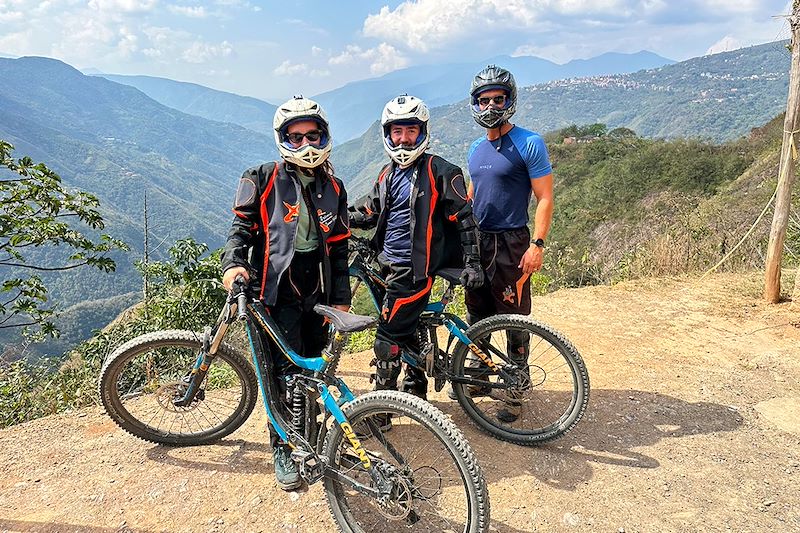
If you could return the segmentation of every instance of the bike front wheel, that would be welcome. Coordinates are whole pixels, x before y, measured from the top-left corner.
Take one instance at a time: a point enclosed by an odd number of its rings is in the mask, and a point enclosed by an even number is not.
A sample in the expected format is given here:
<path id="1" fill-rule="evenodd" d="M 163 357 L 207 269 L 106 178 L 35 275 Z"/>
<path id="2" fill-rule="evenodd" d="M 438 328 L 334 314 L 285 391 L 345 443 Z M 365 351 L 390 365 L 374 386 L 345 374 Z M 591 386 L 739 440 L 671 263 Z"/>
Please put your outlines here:
<path id="1" fill-rule="evenodd" d="M 215 358 L 191 403 L 185 406 L 175 405 L 175 401 L 183 396 L 192 375 L 192 370 L 202 351 L 202 334 L 179 330 L 167 330 L 142 335 L 120 346 L 106 361 L 101 371 L 99 390 L 101 400 L 109 416 L 124 430 L 147 441 L 176 446 L 200 445 L 210 443 L 227 436 L 241 426 L 252 412 L 257 398 L 257 386 L 255 372 L 246 359 L 227 344 L 221 344 Z"/>
<path id="2" fill-rule="evenodd" d="M 484 430 L 500 439 L 523 445 L 534 445 L 554 440 L 572 429 L 582 417 L 588 404 L 590 386 L 588 372 L 578 351 L 563 335 L 548 326 L 522 315 L 498 315 L 478 321 L 466 331 L 466 336 L 492 360 L 497 368 L 490 370 L 468 346 L 460 342 L 453 353 L 452 372 L 454 376 L 472 379 L 472 384 L 452 382 L 455 396 L 468 416 Z M 498 369 L 503 369 L 509 378 L 502 376 Z"/>
<path id="3" fill-rule="evenodd" d="M 340 530 L 349 533 L 409 531 L 475 533 L 488 531 L 490 511 L 488 494 L 482 472 L 464 436 L 441 411 L 419 398 L 395 391 L 374 391 L 361 396 L 346 406 L 343 410 L 373 469 L 377 469 L 385 484 L 380 497 L 373 497 L 356 490 L 349 484 L 330 477 L 325 478 L 324 487 L 333 517 Z M 380 490 L 373 476 L 365 469 L 352 440 L 338 423 L 326 435 L 324 454 L 328 465 L 361 485 Z"/>

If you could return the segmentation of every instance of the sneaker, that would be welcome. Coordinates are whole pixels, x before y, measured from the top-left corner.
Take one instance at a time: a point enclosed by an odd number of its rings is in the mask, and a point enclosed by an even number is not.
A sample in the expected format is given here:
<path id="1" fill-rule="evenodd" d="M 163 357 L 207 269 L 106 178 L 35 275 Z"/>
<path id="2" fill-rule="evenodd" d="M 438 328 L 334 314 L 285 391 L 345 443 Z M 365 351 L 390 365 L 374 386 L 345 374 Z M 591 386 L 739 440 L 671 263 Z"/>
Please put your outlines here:
<path id="1" fill-rule="evenodd" d="M 471 397 L 489 396 L 493 389 L 489 386 L 485 386 L 469 385 L 467 388 L 467 395 Z M 457 400 L 456 394 L 451 384 L 450 388 L 447 394 L 449 398 L 453 400 Z"/>
<path id="2" fill-rule="evenodd" d="M 522 403 L 520 400 L 520 393 L 516 391 L 510 390 L 502 394 L 502 398 L 500 398 L 504 405 L 496 414 L 497 419 L 504 423 L 510 424 L 517 420 L 517 419 L 521 413 Z"/>
<path id="3" fill-rule="evenodd" d="M 290 491 L 298 488 L 303 483 L 297 465 L 291 458 L 291 449 L 286 445 L 278 445 L 273 451 L 273 455 L 274 469 L 278 486 L 283 490 Z"/>

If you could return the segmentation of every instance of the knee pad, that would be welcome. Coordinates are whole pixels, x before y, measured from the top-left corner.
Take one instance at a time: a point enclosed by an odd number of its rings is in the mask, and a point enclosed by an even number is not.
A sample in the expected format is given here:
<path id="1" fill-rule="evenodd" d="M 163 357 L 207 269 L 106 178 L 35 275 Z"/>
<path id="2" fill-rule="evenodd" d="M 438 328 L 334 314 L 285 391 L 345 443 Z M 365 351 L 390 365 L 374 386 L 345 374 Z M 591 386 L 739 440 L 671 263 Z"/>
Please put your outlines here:
<path id="1" fill-rule="evenodd" d="M 375 358 L 372 363 L 376 366 L 376 373 L 371 377 L 376 383 L 376 390 L 382 390 L 388 389 L 397 390 L 397 379 L 400 373 L 401 364 L 398 346 L 390 342 L 377 338 L 374 345 Z"/>

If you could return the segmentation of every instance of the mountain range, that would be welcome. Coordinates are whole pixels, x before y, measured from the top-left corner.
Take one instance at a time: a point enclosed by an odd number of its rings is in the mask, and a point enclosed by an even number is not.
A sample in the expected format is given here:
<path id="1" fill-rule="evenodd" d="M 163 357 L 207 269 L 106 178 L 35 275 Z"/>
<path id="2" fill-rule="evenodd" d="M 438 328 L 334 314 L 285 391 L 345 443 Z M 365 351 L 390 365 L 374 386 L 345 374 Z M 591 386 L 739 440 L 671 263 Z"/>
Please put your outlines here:
<path id="1" fill-rule="evenodd" d="M 604 123 L 610 128 L 627 127 L 644 137 L 696 137 L 718 142 L 737 138 L 748 133 L 751 128 L 764 124 L 785 108 L 788 88 L 790 56 L 782 42 L 773 42 L 729 52 L 695 58 L 654 69 L 642 70 L 634 73 L 564 79 L 520 88 L 516 113 L 511 122 L 542 133 L 577 124 Z M 468 146 L 485 132 L 471 119 L 467 98 L 456 103 L 431 109 L 431 151 L 465 167 Z M 353 197 L 367 191 L 380 166 L 376 161 L 385 159 L 378 121 L 364 135 L 337 147 L 333 156 L 340 174 L 347 179 L 349 194 Z"/>
<path id="2" fill-rule="evenodd" d="M 562 65 L 534 56 L 498 56 L 480 62 L 414 66 L 392 72 L 379 77 L 353 82 L 331 91 L 312 96 L 328 112 L 333 138 L 339 144 L 361 135 L 381 113 L 386 102 L 403 92 L 420 97 L 431 107 L 454 103 L 463 99 L 475 74 L 488 64 L 498 64 L 514 72 L 519 87 L 549 81 L 575 77 L 627 73 L 674 63 L 673 61 L 648 51 L 641 51 L 633 54 L 608 53 L 588 59 L 573 60 Z M 212 120 L 233 123 L 272 136 L 272 121 L 275 105 L 253 98 L 216 90 L 202 86 L 158 77 L 105 74 L 85 69 L 86 74 L 98 75 L 113 81 L 135 87 L 159 103 L 186 113 Z"/>
<path id="3" fill-rule="evenodd" d="M 132 264 L 143 256 L 143 201 L 146 192 L 152 258 L 159 259 L 176 239 L 190 236 L 215 248 L 223 243 L 230 220 L 230 203 L 242 169 L 278 157 L 272 136 L 255 130 L 271 120 L 269 104 L 190 84 L 138 77 L 121 79 L 125 84 L 83 73 L 57 60 L 35 57 L 0 60 L 0 136 L 16 146 L 15 156 L 28 155 L 59 173 L 66 184 L 98 195 L 108 225 L 105 231 L 130 243 L 133 252 L 118 256 L 118 272 L 110 276 L 83 269 L 49 279 L 53 300 L 65 306 L 137 291 L 141 282 Z M 603 122 L 612 127 L 627 126 L 646 136 L 698 136 L 714 140 L 737 138 L 782 111 L 788 83 L 789 56 L 781 42 L 700 58 L 633 73 L 574 78 L 521 87 L 515 123 L 543 132 L 573 124 Z M 353 200 L 367 189 L 385 158 L 376 112 L 372 114 L 366 133 L 334 148 L 332 159 Z M 431 109 L 432 150 L 463 166 L 468 144 L 483 133 L 470 118 L 466 98 Z M 103 304 L 104 318 L 116 311 L 114 307 Z M 516 76 L 525 84 L 527 70 L 522 68 Z M 354 91 L 349 100 L 355 104 L 359 97 Z M 472 74 L 479 65 L 463 70 Z M 98 314 L 97 327 L 105 324 Z M 422 80 L 424 69 L 414 75 Z M 448 94 L 464 94 L 455 88 Z"/>
<path id="4" fill-rule="evenodd" d="M 192 83 L 181 82 L 163 78 L 147 76 L 133 76 L 106 74 L 97 74 L 114 82 L 135 87 L 152 99 L 166 106 L 188 114 L 211 120 L 236 124 L 271 137 L 273 133 L 273 119 L 276 106 L 262 100 L 213 89 Z"/>
<path id="5" fill-rule="evenodd" d="M 675 62 L 651 52 L 641 51 L 633 54 L 608 53 L 586 60 L 575 60 L 560 65 L 541 58 L 530 56 L 498 56 L 481 62 L 418 66 L 397 70 L 380 77 L 350 83 L 340 88 L 313 96 L 329 112 L 333 137 L 343 142 L 359 136 L 379 117 L 386 102 L 397 95 L 405 93 L 419 97 L 431 108 L 462 101 L 468 93 L 474 75 L 489 64 L 495 64 L 511 70 L 519 87 L 555 80 L 576 77 L 625 73 L 667 65 Z"/>
<path id="6" fill-rule="evenodd" d="M 278 156 L 272 138 L 230 123 L 216 122 L 183 113 L 158 103 L 135 88 L 84 74 L 60 61 L 38 57 L 0 60 L 0 137 L 15 145 L 14 157 L 26 155 L 58 172 L 66 185 L 94 193 L 100 199 L 102 212 L 107 225 L 104 231 L 127 242 L 132 253 L 116 255 L 118 270 L 112 275 L 100 275 L 89 268 L 45 276 L 51 291 L 51 299 L 63 308 L 79 302 L 109 297 L 137 290 L 142 283 L 132 264 L 143 257 L 144 214 L 143 203 L 146 194 L 149 224 L 150 258 L 161 259 L 174 240 L 190 236 L 215 248 L 223 243 L 231 217 L 230 206 L 241 171 L 264 160 L 273 160 Z M 41 264 L 56 264 L 58 251 L 42 250 L 31 254 Z"/>

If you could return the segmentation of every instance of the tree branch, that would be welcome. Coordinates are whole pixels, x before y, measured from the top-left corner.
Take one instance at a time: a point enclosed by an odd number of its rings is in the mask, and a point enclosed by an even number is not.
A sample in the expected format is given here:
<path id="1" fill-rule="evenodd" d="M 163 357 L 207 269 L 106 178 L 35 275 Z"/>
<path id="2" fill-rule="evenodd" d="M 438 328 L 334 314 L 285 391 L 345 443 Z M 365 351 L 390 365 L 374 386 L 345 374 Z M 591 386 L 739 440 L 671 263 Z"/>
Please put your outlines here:
<path id="1" fill-rule="evenodd" d="M 89 263 L 86 261 L 72 265 L 65 266 L 61 267 L 51 267 L 53 268 L 35 266 L 22 263 L 11 263 L 0 261 L 0 265 L 4 266 L 15 267 L 19 267 L 31 269 L 41 271 L 62 271 L 71 269 L 86 265 Z"/>

